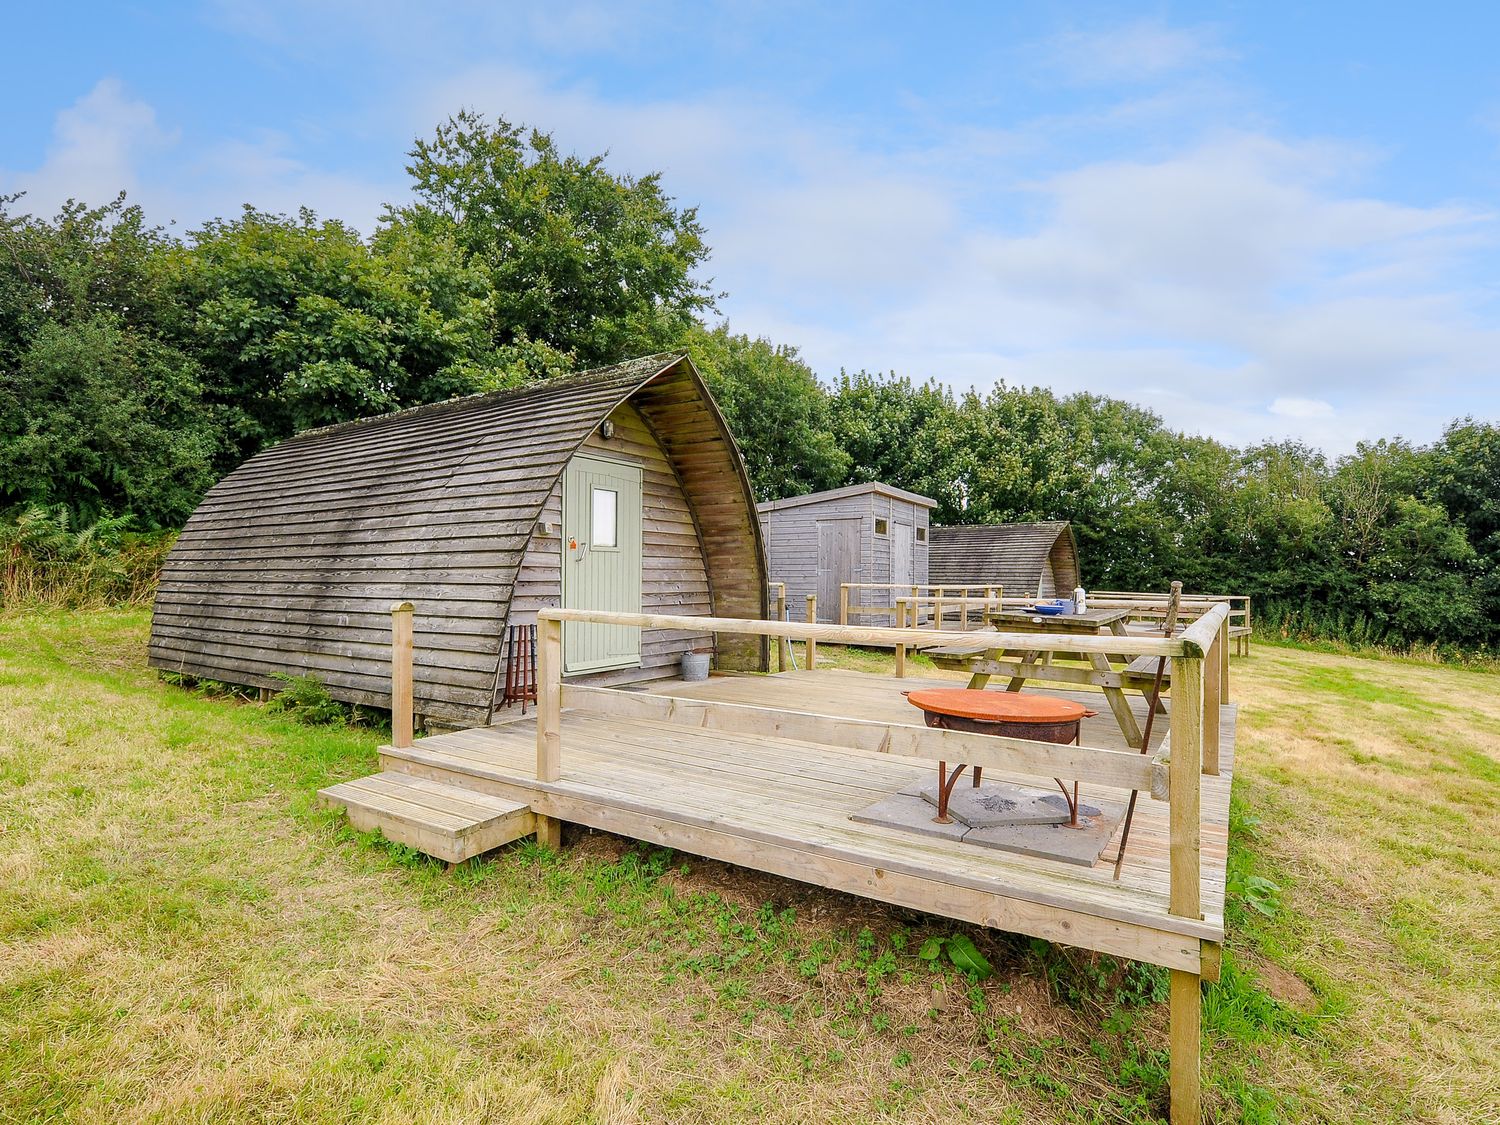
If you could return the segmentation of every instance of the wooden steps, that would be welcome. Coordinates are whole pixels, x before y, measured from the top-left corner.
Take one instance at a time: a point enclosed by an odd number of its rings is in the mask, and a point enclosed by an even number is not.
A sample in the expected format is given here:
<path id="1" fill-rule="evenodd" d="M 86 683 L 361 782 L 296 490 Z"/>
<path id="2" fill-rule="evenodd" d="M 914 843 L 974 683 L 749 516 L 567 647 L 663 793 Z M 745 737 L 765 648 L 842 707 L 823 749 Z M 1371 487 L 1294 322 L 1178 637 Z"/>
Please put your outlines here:
<path id="1" fill-rule="evenodd" d="M 376 775 L 330 786 L 318 792 L 325 803 L 344 807 L 351 824 L 362 831 L 380 830 L 387 839 L 406 844 L 424 853 L 455 864 L 535 832 L 535 817 L 527 804 L 389 769 Z"/>

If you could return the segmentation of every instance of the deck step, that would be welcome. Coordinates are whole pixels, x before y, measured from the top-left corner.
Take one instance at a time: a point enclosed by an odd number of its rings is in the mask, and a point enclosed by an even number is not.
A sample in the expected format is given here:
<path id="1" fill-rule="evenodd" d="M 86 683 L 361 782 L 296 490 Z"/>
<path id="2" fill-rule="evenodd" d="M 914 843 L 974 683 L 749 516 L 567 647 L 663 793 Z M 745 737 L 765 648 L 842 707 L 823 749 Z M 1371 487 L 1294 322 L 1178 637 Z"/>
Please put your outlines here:
<path id="1" fill-rule="evenodd" d="M 372 776 L 337 784 L 318 791 L 325 803 L 344 807 L 352 825 L 364 832 L 378 829 L 388 838 L 443 860 L 457 863 L 535 832 L 535 816 L 527 804 L 401 772 L 387 771 Z"/>

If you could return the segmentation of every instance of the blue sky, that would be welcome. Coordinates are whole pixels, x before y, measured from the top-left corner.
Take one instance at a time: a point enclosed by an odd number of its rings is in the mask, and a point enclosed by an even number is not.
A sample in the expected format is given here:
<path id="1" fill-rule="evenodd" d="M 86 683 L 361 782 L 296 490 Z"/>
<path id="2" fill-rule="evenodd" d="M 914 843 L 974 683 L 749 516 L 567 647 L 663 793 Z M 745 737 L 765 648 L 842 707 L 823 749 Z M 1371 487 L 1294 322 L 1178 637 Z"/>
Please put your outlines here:
<path id="1" fill-rule="evenodd" d="M 30 209 L 48 214 L 69 195 L 100 202 L 124 187 L 155 221 L 185 230 L 247 202 L 278 211 L 305 204 L 369 232 L 384 203 L 405 197 L 404 151 L 460 105 L 543 128 L 577 152 L 608 151 L 615 171 L 659 172 L 678 201 L 701 208 L 724 313 L 736 329 L 796 345 L 825 379 L 861 366 L 985 389 L 997 380 L 1108 393 L 1150 406 L 1177 427 L 1239 442 L 1292 435 L 1341 453 L 1358 440 L 1398 434 L 1426 442 L 1456 415 L 1500 418 L 1500 67 L 1500 7 L 1488 4 L 820 5 L 766 2 L 725 5 L 284 3 L 226 0 L 195 4 L 34 5 L 6 17 L 13 48 L 0 75 L 0 191 L 27 190 Z"/>

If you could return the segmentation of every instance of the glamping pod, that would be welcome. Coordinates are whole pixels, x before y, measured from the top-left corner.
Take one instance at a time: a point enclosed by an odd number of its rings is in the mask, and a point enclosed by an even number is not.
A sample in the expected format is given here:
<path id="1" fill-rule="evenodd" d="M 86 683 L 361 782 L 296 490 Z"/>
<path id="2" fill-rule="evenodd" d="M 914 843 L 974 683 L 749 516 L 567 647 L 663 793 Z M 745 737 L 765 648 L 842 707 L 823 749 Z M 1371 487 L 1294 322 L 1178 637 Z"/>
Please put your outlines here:
<path id="1" fill-rule="evenodd" d="M 927 584 L 929 515 L 936 502 L 930 498 L 877 482 L 857 485 L 759 504 L 770 563 L 771 580 L 785 583 L 788 603 L 798 620 L 807 594 L 816 595 L 818 620 L 837 623 L 840 610 L 840 586 L 845 583 L 906 586 Z M 887 589 L 870 589 L 853 602 L 870 606 L 892 606 L 894 593 Z M 862 615 L 851 615 L 850 624 L 885 624 L 889 618 L 889 611 L 866 621 Z"/>
<path id="2" fill-rule="evenodd" d="M 415 604 L 415 712 L 445 724 L 488 723 L 502 703 L 508 672 L 528 660 L 537 609 L 549 606 L 764 619 L 767 614 L 767 570 L 754 499 L 737 447 L 691 360 L 676 353 L 656 355 L 528 387 L 467 397 L 304 433 L 255 455 L 212 489 L 184 528 L 163 569 L 153 615 L 149 660 L 158 669 L 256 687 L 279 689 L 282 675 L 313 674 L 337 700 L 383 707 L 390 705 L 391 606 L 406 600 Z M 564 629 L 564 673 L 594 682 L 613 683 L 673 676 L 683 653 L 713 643 L 708 635 L 576 623 Z M 720 668 L 764 670 L 765 641 L 725 636 L 716 651 Z"/>
<path id="3" fill-rule="evenodd" d="M 1068 597 L 1081 582 L 1076 541 L 1068 521 L 990 525 L 935 526 L 930 530 L 930 583 L 950 587 L 1002 585 L 1006 596 L 1033 598 Z"/>

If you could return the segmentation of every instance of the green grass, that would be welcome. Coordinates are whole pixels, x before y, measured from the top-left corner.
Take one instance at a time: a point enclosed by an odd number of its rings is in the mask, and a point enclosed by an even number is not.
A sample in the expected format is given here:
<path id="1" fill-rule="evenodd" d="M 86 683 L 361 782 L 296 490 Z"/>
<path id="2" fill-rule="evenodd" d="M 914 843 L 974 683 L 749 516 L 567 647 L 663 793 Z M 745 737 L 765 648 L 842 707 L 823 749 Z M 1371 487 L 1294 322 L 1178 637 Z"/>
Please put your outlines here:
<path id="1" fill-rule="evenodd" d="M 450 871 L 404 847 L 354 832 L 313 800 L 318 787 L 371 770 L 379 730 L 306 725 L 265 705 L 164 684 L 144 667 L 145 613 L 133 611 L 0 618 L 0 1121 L 890 1121 L 1147 1122 L 1164 1116 L 1166 1068 L 1161 971 L 889 908 L 601 834 L 574 832 L 562 854 L 523 842 Z M 1206 991 L 1207 1101 L 1218 1121 L 1484 1121 L 1496 1107 L 1496 850 L 1500 716 L 1492 676 L 1391 664 L 1261 647 L 1234 668 L 1243 709 L 1229 871 L 1231 941 L 1221 982 Z M 983 980 L 922 949 L 965 948 L 966 937 L 993 969 Z M 819 663 L 884 672 L 889 655 L 824 647 Z"/>

